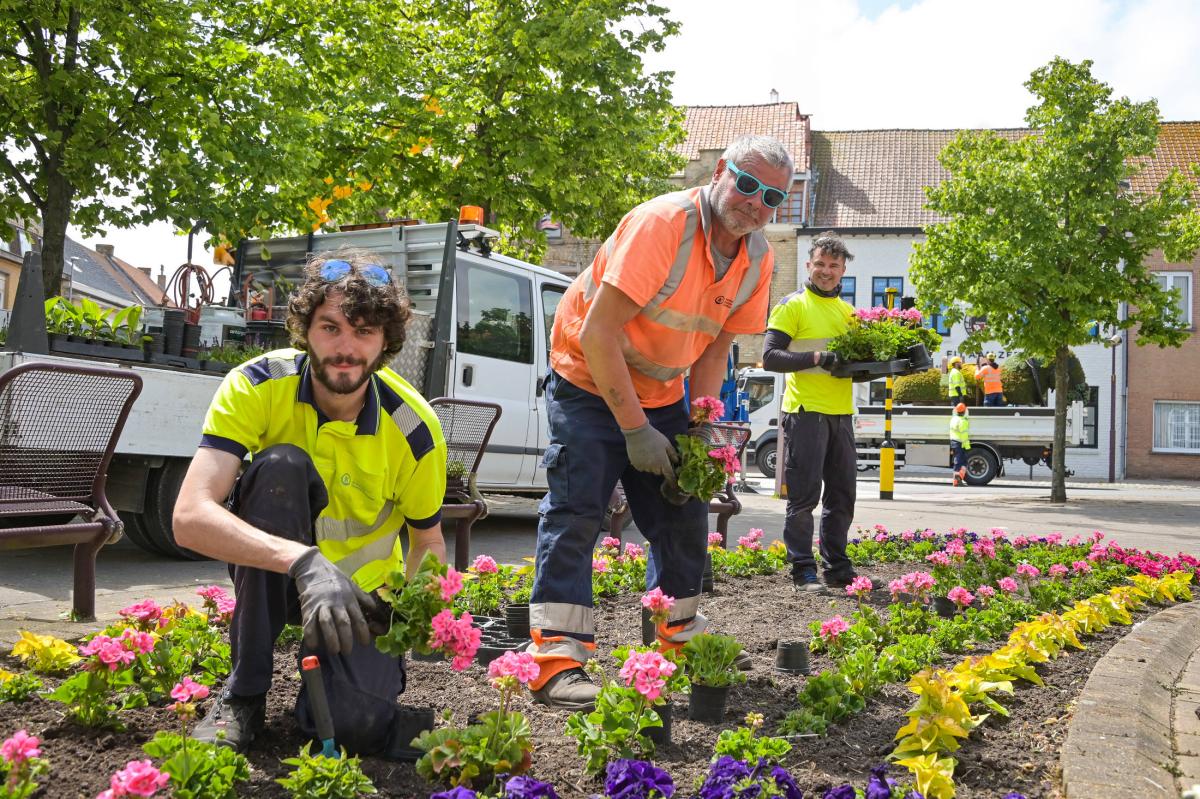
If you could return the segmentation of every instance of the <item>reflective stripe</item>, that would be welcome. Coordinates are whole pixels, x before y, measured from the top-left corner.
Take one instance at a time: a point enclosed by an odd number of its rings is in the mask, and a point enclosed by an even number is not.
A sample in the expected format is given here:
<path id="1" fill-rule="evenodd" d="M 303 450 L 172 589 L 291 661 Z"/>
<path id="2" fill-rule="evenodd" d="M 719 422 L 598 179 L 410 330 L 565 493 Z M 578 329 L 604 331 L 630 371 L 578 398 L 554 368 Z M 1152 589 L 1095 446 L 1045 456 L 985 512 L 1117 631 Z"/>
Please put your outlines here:
<path id="1" fill-rule="evenodd" d="M 592 636 L 595 630 L 593 608 L 567 603 L 531 603 L 530 608 L 530 628 L 545 629 L 569 633 L 579 633 Z"/>
<path id="2" fill-rule="evenodd" d="M 525 650 L 534 656 L 535 660 L 541 661 L 556 658 L 566 658 L 581 665 L 585 663 L 595 655 L 595 644 L 590 644 L 565 636 L 545 639 L 535 636 L 534 642 Z"/>
<path id="3" fill-rule="evenodd" d="M 355 519 L 337 519 L 323 516 L 318 518 L 316 522 L 316 538 L 318 542 L 323 541 L 342 543 L 354 538 L 367 536 L 379 530 L 392 514 L 395 504 L 389 499 L 384 504 L 372 525 L 368 526 Z"/>
<path id="4" fill-rule="evenodd" d="M 688 366 L 673 367 L 655 363 L 638 351 L 623 333 L 621 341 L 621 347 L 624 358 L 628 366 L 656 380 L 665 381 L 675 378 L 688 370 Z"/>
<path id="5" fill-rule="evenodd" d="M 668 627 L 678 619 L 686 619 L 694 617 L 702 631 L 707 622 L 706 618 L 698 612 L 701 596 L 697 595 L 692 597 L 676 599 L 668 618 Z M 680 638 L 673 634 L 669 640 L 688 640 L 685 638 Z"/>
<path id="6" fill-rule="evenodd" d="M 762 264 L 769 247 L 766 237 L 760 232 L 755 232 L 746 237 L 746 247 L 749 260 L 749 266 L 747 272 L 743 277 L 731 309 L 731 314 L 735 312 L 750 299 L 759 282 Z"/>
<path id="7" fill-rule="evenodd" d="M 392 560 L 397 536 L 391 533 L 381 536 L 379 540 L 371 542 L 334 562 L 343 573 L 353 576 L 362 568 L 373 562 L 380 561 L 386 562 Z"/>

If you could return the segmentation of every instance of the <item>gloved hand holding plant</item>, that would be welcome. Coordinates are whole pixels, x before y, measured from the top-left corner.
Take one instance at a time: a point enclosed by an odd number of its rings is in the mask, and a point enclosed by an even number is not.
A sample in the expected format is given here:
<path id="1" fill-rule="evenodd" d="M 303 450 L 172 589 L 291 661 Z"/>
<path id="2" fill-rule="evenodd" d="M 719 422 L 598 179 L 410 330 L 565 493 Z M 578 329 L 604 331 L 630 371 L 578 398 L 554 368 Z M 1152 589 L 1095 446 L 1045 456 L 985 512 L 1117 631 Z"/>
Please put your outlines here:
<path id="1" fill-rule="evenodd" d="M 462 575 L 437 559 L 428 551 L 412 578 L 406 580 L 402 567 L 392 571 L 379 595 L 391 608 L 391 624 L 387 633 L 376 638 L 376 647 L 384 653 L 399 656 L 412 649 L 424 655 L 436 650 L 452 658 L 451 667 L 457 671 L 464 670 L 472 662 L 481 640 L 481 630 L 472 626 L 472 616 L 466 612 L 456 619 L 451 608 L 453 597 L 463 588 Z"/>
<path id="2" fill-rule="evenodd" d="M 679 500 L 667 493 L 667 485 L 664 481 L 664 494 L 672 501 L 681 504 L 694 497 L 707 503 L 726 483 L 736 472 L 739 465 L 736 446 L 722 444 L 712 424 L 721 421 L 724 407 L 718 398 L 703 395 L 692 402 L 691 425 L 688 435 L 676 435 L 676 442 L 680 455 L 680 463 L 676 478 Z"/>

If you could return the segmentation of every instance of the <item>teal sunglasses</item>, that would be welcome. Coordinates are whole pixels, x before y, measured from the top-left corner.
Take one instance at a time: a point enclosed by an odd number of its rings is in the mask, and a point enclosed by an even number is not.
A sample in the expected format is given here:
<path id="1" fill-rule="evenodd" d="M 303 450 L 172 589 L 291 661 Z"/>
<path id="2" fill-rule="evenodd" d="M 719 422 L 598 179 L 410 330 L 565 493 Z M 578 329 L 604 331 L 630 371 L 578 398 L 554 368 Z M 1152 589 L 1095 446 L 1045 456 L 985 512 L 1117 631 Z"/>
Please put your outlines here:
<path id="1" fill-rule="evenodd" d="M 369 285 L 377 287 L 388 285 L 391 281 L 391 277 L 388 271 L 381 266 L 374 264 L 361 265 L 356 269 L 347 261 L 340 259 L 332 259 L 324 262 L 320 269 L 320 277 L 327 282 L 335 282 L 353 271 L 355 271 L 364 278 Z"/>
<path id="2" fill-rule="evenodd" d="M 762 192 L 762 201 L 765 206 L 773 209 L 779 207 L 787 198 L 788 192 L 777 188 L 765 185 L 754 176 L 738 168 L 731 162 L 726 162 L 726 167 L 735 178 L 735 187 L 739 193 L 748 196 L 752 196 Z"/>

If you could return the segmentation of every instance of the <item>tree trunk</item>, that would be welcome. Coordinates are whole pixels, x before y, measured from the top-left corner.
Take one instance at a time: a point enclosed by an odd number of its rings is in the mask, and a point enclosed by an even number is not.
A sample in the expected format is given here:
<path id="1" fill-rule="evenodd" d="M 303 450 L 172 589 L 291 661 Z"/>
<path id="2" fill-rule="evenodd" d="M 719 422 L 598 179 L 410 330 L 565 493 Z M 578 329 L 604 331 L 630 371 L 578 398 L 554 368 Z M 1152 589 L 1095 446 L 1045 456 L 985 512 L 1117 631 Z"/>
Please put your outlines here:
<path id="1" fill-rule="evenodd" d="M 42 245 L 42 264 L 45 295 L 47 299 L 59 295 L 61 291 L 61 281 L 64 264 L 64 251 L 67 226 L 70 220 L 71 203 L 74 189 L 68 181 L 52 171 L 48 174 L 46 201 L 42 211 L 43 240 Z"/>
<path id="2" fill-rule="evenodd" d="M 1061 346 L 1057 350 L 1055 364 L 1055 417 L 1052 459 L 1052 486 L 1051 501 L 1057 503 L 1066 503 L 1065 481 L 1066 477 L 1065 457 L 1066 415 L 1069 400 L 1068 389 L 1070 350 L 1065 346 Z"/>

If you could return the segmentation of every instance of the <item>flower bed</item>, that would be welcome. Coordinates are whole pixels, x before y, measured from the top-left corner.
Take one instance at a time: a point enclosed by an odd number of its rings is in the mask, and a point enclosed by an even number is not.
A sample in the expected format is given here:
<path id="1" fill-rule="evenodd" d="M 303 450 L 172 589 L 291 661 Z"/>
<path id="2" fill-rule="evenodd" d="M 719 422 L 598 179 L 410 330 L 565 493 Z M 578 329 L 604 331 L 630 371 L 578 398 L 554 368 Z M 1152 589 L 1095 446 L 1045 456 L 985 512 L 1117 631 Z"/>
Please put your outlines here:
<path id="1" fill-rule="evenodd" d="M 849 797 L 847 782 L 863 789 L 896 745 L 893 739 L 915 705 L 905 682 L 934 685 L 937 676 L 917 677 L 924 667 L 952 669 L 968 656 L 1001 650 L 1017 625 L 1034 621 L 1051 628 L 1044 610 L 1071 619 L 1065 607 L 1114 589 L 1146 593 L 1153 602 L 1172 600 L 1149 583 L 1130 589 L 1129 577 L 1140 572 L 1158 577 L 1197 565 L 1191 557 L 1167 558 L 1123 549 L 1097 538 L 1068 541 L 985 535 L 871 530 L 849 550 L 862 571 L 877 578 L 874 592 L 859 584 L 843 596 L 793 595 L 778 546 L 763 548 L 757 535 L 745 535 L 736 550 L 713 552 L 718 591 L 702 602 L 714 631 L 733 635 L 755 660 L 747 684 L 733 686 L 720 725 L 689 720 L 677 673 L 646 654 L 630 660 L 640 642 L 641 594 L 624 582 L 644 568 L 644 554 L 606 545 L 595 554 L 616 587 L 596 608 L 601 644 L 630 647 L 622 656 L 597 658 L 607 680 L 656 705 L 671 707 L 672 739 L 654 747 L 653 764 L 672 780 L 679 796 L 718 797 L 722 780 L 755 779 L 789 794 L 772 766 L 756 767 L 757 756 L 776 759 L 805 796 Z M 62 718 L 69 705 L 35 696 L 24 702 L 0 701 L 0 739 L 23 730 L 39 739 L 41 796 L 94 796 L 111 788 L 112 774 L 153 776 L 129 765 L 149 759 L 155 769 L 166 770 L 169 759 L 143 749 L 158 732 L 180 730 L 179 703 L 208 705 L 192 685 L 219 684 L 223 661 L 220 597 L 211 595 L 207 618 L 172 610 L 166 617 L 178 632 L 158 635 L 162 613 L 145 604 L 129 611 L 131 634 L 115 628 L 84 646 L 111 676 L 141 662 L 121 690 L 131 697 L 137 685 L 148 704 L 107 709 L 124 730 L 87 728 Z M 1013 697 L 1000 699 L 1009 717 L 993 712 L 953 753 L 959 764 L 952 777 L 959 796 L 1048 795 L 1054 790 L 1055 744 L 1066 734 L 1062 708 L 1096 659 L 1126 628 L 1093 626 L 1086 650 L 1035 664 L 1035 677 L 1059 690 L 1049 693 L 1022 679 Z M 504 712 L 523 716 L 533 748 L 528 777 L 508 794 L 545 797 L 535 783 L 550 782 L 561 798 L 605 795 L 606 776 L 626 787 L 665 779 L 647 766 L 626 762 L 615 775 L 588 769 L 575 738 L 564 734 L 572 717 L 536 706 L 510 683 L 528 678 L 527 666 L 513 656 L 488 669 L 474 664 L 459 674 L 447 662 L 412 662 L 405 702 L 447 711 L 437 728 L 465 727 L 472 716 L 496 712 L 504 694 Z M 298 684 L 294 633 L 279 645 L 265 741 L 249 753 L 247 778 L 235 795 L 288 796 L 288 790 L 274 781 L 291 773 L 301 742 L 290 715 Z M 422 797 L 447 788 L 424 781 L 412 766 L 366 757 L 360 765 L 382 796 Z M 776 639 L 808 637 L 810 625 L 815 627 L 810 677 L 773 671 Z M 70 662 L 78 649 L 30 644 L 18 651 L 59 661 L 66 674 L 41 677 L 46 689 L 61 691 L 78 664 Z M 950 619 L 928 611 L 925 600 L 958 588 L 973 595 Z M 151 679 L 145 665 L 165 639 L 173 643 L 174 670 L 169 678 Z M 990 578 L 991 598 L 973 580 L 954 581 L 974 569 Z M 29 666 L 10 656 L 0 666 L 12 674 L 28 675 Z M 934 552 L 950 558 L 949 573 L 933 578 Z M 885 775 L 904 784 L 914 776 L 894 764 Z M 17 679 L 1 677 L 0 698 L 11 698 Z M 155 633 L 158 641 L 148 650 L 139 632 Z M 997 584 L 1011 577 L 1017 583 L 1009 593 Z M 948 754 L 937 750 L 928 771 Z M 872 796 L 884 796 L 879 776 Z M 945 795 L 931 781 L 929 795 Z"/>

